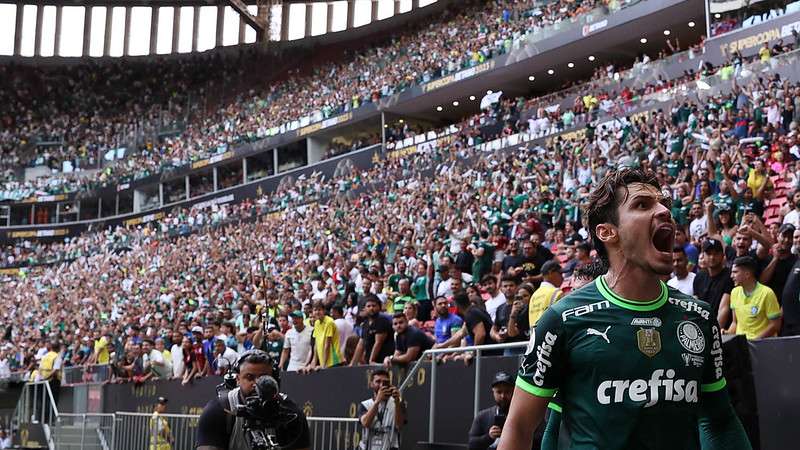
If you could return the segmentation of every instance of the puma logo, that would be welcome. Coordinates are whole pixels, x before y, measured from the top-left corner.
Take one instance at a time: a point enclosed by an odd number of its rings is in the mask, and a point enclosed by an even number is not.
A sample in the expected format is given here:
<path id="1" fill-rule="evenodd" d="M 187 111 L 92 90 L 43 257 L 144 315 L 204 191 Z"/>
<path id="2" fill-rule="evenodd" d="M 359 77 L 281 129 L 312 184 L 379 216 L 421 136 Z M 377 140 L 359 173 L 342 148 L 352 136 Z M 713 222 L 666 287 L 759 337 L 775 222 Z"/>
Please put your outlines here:
<path id="1" fill-rule="evenodd" d="M 609 345 L 610 341 L 607 335 L 608 331 L 610 330 L 611 326 L 607 326 L 604 332 L 601 332 L 595 329 L 591 328 L 587 328 L 587 335 L 594 335 L 602 337 Z"/>

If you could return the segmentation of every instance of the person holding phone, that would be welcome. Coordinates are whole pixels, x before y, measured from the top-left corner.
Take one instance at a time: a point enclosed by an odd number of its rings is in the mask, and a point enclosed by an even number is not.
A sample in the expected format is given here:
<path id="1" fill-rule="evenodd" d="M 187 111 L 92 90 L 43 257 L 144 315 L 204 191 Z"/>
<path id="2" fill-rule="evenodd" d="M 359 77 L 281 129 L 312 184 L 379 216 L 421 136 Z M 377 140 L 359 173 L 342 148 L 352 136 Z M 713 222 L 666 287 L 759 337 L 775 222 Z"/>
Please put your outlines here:
<path id="1" fill-rule="evenodd" d="M 506 372 L 500 371 L 494 375 L 491 387 L 495 405 L 478 412 L 473 421 L 469 434 L 469 442 L 468 446 L 470 450 L 484 450 L 497 448 L 503 429 L 510 405 L 514 388 L 514 378 Z M 538 448 L 536 441 L 533 448 Z"/>
<path id="2" fill-rule="evenodd" d="M 359 450 L 395 450 L 399 448 L 400 428 L 406 424 L 406 409 L 405 402 L 401 399 L 399 390 L 391 384 L 390 376 L 387 370 L 381 368 L 373 371 L 370 376 L 370 384 L 374 393 L 372 398 L 366 399 L 359 404 L 358 415 L 360 422 L 363 427 L 362 438 L 359 445 Z"/>

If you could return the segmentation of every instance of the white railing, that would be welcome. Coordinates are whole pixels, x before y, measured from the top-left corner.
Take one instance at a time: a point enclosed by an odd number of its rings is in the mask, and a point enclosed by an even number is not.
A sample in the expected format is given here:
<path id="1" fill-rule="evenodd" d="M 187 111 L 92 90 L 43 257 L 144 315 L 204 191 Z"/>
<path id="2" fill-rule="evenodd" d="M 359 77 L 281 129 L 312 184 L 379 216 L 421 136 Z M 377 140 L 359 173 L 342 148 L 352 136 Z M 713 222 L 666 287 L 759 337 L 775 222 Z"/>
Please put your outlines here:
<path id="1" fill-rule="evenodd" d="M 473 364 L 475 372 L 473 396 L 473 416 L 477 415 L 479 408 L 479 399 L 482 386 L 480 380 L 481 358 L 481 354 L 487 351 L 513 349 L 521 349 L 527 347 L 527 342 L 516 342 L 512 343 L 448 348 L 432 349 L 425 351 L 408 373 L 399 387 L 401 393 L 407 388 L 422 364 L 422 363 L 430 358 L 431 363 L 430 376 L 430 384 L 431 388 L 429 410 L 428 442 L 434 442 L 435 424 L 437 369 L 436 355 L 455 353 L 475 352 L 475 356 Z"/>
<path id="2" fill-rule="evenodd" d="M 311 450 L 353 450 L 358 448 L 361 434 L 361 425 L 358 418 L 307 417 L 311 441 Z"/>

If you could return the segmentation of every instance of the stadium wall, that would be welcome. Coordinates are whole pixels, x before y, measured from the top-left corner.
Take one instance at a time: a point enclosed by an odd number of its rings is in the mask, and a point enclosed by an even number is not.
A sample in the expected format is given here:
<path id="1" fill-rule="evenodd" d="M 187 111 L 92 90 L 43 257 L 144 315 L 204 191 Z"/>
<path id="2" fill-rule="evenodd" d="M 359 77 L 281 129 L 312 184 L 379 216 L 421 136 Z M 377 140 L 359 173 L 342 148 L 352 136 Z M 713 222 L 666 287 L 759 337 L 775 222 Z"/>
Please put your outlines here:
<path id="1" fill-rule="evenodd" d="M 796 406 L 800 401 L 800 392 L 789 389 L 800 376 L 800 337 L 768 339 L 748 342 L 742 336 L 726 337 L 723 344 L 726 377 L 734 406 L 756 449 L 769 450 L 784 450 L 800 439 L 800 428 L 786 425 L 800 421 L 800 414 Z M 169 397 L 168 413 L 199 414 L 206 403 L 215 397 L 215 388 L 221 381 L 221 377 L 207 377 L 184 387 L 176 380 L 148 382 L 142 385 L 126 384 L 84 385 L 61 388 L 59 396 L 59 412 L 99 412 L 132 411 L 150 413 L 159 396 Z M 307 375 L 283 373 L 282 388 L 309 416 L 355 417 L 358 403 L 371 395 L 368 383 L 371 367 L 345 367 L 325 370 Z M 449 362 L 437 366 L 436 428 L 435 441 L 440 442 L 465 443 L 472 418 L 475 373 L 474 366 L 465 368 L 462 362 Z M 409 422 L 403 433 L 403 450 L 415 448 L 417 442 L 427 441 L 430 389 L 430 363 L 424 363 L 404 394 L 409 406 Z M 518 357 L 482 357 L 480 369 L 480 408 L 491 406 L 492 400 L 489 384 L 492 377 L 499 370 L 515 373 L 518 366 Z M 392 376 L 395 383 L 404 378 L 404 371 L 394 369 Z"/>

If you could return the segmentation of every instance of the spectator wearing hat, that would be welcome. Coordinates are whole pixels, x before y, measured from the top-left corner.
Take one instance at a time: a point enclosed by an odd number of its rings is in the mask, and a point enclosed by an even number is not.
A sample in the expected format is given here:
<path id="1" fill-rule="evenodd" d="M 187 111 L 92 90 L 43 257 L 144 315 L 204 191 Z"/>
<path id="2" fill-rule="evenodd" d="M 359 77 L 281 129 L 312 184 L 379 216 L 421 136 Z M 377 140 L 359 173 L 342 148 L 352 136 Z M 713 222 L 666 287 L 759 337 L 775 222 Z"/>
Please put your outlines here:
<path id="1" fill-rule="evenodd" d="M 745 256 L 735 259 L 731 274 L 733 280 L 736 286 L 731 293 L 730 306 L 732 313 L 732 322 L 730 326 L 723 330 L 723 334 L 741 334 L 746 336 L 748 340 L 776 336 L 780 328 L 782 312 L 776 296 L 772 289 L 758 282 L 756 276 L 757 264 L 753 257 Z"/>
<path id="2" fill-rule="evenodd" d="M 688 259 L 683 247 L 675 247 L 673 250 L 673 275 L 667 283 L 667 285 L 672 287 L 687 295 L 693 296 L 694 294 L 693 286 L 696 275 L 688 270 Z"/>
<path id="3" fill-rule="evenodd" d="M 561 298 L 562 294 L 560 287 L 563 282 L 562 268 L 558 262 L 552 260 L 545 262 L 541 269 L 542 282 L 530 298 L 528 306 L 528 323 L 532 328 L 547 308 L 556 302 Z"/>
<path id="4" fill-rule="evenodd" d="M 705 241 L 702 246 L 705 264 L 705 268 L 698 272 L 693 282 L 693 291 L 695 296 L 711 305 L 712 318 L 716 316 L 721 328 L 727 326 L 730 321 L 730 312 L 729 308 L 730 294 L 734 286 L 730 274 L 730 270 L 725 264 L 724 250 L 720 240 L 712 238 Z"/>
<path id="5" fill-rule="evenodd" d="M 494 449 L 499 441 L 512 399 L 514 388 L 514 380 L 508 373 L 501 371 L 495 374 L 491 384 L 491 388 L 495 405 L 480 411 L 474 418 L 469 433 L 469 441 L 468 446 L 470 450 L 481 450 Z"/>
<path id="6" fill-rule="evenodd" d="M 296 310 L 289 314 L 293 326 L 286 333 L 284 343 L 284 347 L 281 356 L 279 365 L 287 371 L 298 371 L 310 363 L 312 348 L 312 328 L 304 323 L 304 316 L 302 312 Z"/>
<path id="7" fill-rule="evenodd" d="M 159 397 L 150 420 L 149 427 L 149 450 L 171 450 L 174 443 L 174 439 L 170 430 L 169 424 L 166 418 L 161 416 L 166 410 L 168 399 L 164 397 Z"/>

